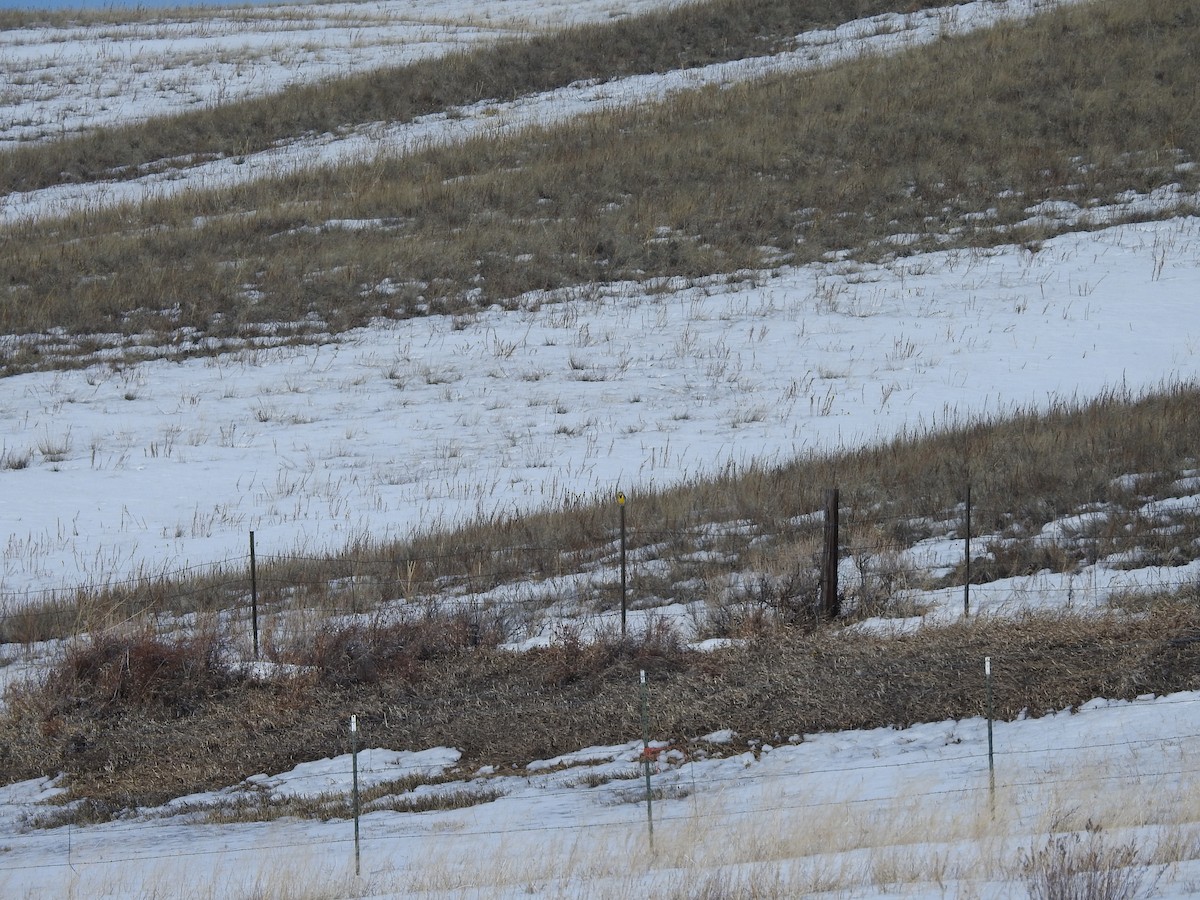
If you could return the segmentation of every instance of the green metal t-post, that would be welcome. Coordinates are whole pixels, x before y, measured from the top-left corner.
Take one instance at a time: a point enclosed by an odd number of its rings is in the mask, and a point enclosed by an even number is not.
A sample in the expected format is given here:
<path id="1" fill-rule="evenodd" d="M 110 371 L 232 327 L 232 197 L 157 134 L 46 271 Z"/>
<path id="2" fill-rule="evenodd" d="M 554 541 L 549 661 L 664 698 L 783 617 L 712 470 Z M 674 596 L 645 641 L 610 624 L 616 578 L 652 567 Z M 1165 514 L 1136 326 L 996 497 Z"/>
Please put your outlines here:
<path id="1" fill-rule="evenodd" d="M 621 592 L 621 636 L 623 641 L 626 637 L 627 623 L 627 583 L 626 550 L 627 545 L 626 536 L 626 512 L 625 508 L 626 498 L 623 492 L 618 491 L 617 498 L 620 514 L 620 570 Z"/>
<path id="2" fill-rule="evenodd" d="M 646 794 L 649 842 L 651 853 L 654 849 L 651 777 L 651 765 L 648 736 L 649 732 L 648 697 L 645 671 L 641 670 L 640 674 L 643 727 L 643 759 L 645 770 Z"/>
<path id="3" fill-rule="evenodd" d="M 991 663 L 991 657 L 985 657 L 985 674 L 987 698 L 987 725 L 988 747 L 989 779 L 990 794 L 994 812 L 995 790 L 994 757 L 993 730 L 994 702 Z"/>
<path id="4" fill-rule="evenodd" d="M 357 757 L 358 749 L 358 738 L 357 715 L 352 715 L 350 720 L 352 767 L 352 803 L 354 822 L 355 868 L 356 877 L 361 875 L 360 862 L 360 804 Z"/>

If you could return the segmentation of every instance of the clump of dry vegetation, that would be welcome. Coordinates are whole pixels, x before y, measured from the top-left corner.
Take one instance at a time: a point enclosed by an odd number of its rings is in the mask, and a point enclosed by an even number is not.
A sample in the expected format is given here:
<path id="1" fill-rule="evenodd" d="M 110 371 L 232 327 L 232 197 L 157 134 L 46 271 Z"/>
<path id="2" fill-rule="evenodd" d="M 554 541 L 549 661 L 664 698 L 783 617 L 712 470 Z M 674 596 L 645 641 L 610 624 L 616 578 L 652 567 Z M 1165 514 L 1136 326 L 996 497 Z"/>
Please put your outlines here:
<path id="1" fill-rule="evenodd" d="M 1083 836 L 1077 833 L 1053 838 L 1042 847 L 1022 856 L 1022 870 L 1031 900 L 1071 900 L 1075 898 L 1091 898 L 1095 900 L 1130 900 L 1153 896 L 1156 880 L 1142 863 L 1142 855 L 1134 842 L 1116 843 L 1105 838 L 1097 826 L 1092 826 Z"/>
<path id="2" fill-rule="evenodd" d="M 221 642 L 211 633 L 168 640 L 147 629 L 126 638 L 104 633 L 88 638 L 70 648 L 45 683 L 47 696 L 57 697 L 60 706 L 48 710 L 48 722 L 53 723 L 55 716 L 83 708 L 101 717 L 113 706 L 170 710 L 175 716 L 186 716 L 204 698 L 219 692 L 224 685 Z"/>
<path id="3" fill-rule="evenodd" d="M 90 798 L 99 811 L 160 804 L 171 797 L 224 786 L 261 771 L 282 771 L 345 749 L 344 714 L 353 709 L 371 745 L 413 749 L 450 743 L 464 752 L 463 765 L 521 763 L 585 746 L 613 743 L 641 732 L 637 672 L 645 669 L 652 679 L 654 732 L 680 746 L 718 726 L 774 740 L 808 732 L 907 724 L 978 715 L 986 708 L 981 662 L 988 655 L 996 662 L 996 713 L 1000 717 L 1062 709 L 1098 696 L 1123 697 L 1195 687 L 1196 649 L 1177 640 L 1200 629 L 1200 612 L 1195 605 L 1172 605 L 1134 621 L 1116 617 L 1030 617 L 1014 622 L 970 622 L 900 638 L 783 629 L 742 646 L 706 653 L 685 650 L 658 633 L 616 638 L 574 653 L 571 645 L 517 653 L 480 649 L 434 656 L 422 662 L 423 677 L 330 681 L 314 676 L 262 681 L 237 676 L 195 647 L 173 647 L 169 655 L 187 655 L 187 666 L 165 665 L 161 675 L 110 678 L 129 687 L 106 695 L 103 709 L 72 691 L 75 662 L 64 661 L 46 681 L 16 691 L 0 724 L 0 768 L 7 780 L 65 771 L 72 796 Z M 131 660 L 153 658 L 162 651 L 151 638 L 134 636 L 123 646 Z M 188 678 L 211 689 L 185 692 L 176 674 L 186 669 Z M 121 670 L 123 654 L 102 656 L 101 665 Z"/>
<path id="4" fill-rule="evenodd" d="M 419 680 L 424 663 L 473 649 L 498 647 L 506 636 L 468 613 L 459 612 L 439 613 L 431 610 L 419 619 L 385 623 L 376 619 L 364 624 L 355 622 L 343 628 L 325 629 L 301 642 L 294 642 L 269 654 L 281 661 L 310 668 L 321 682 L 333 685 L 353 685 L 372 684 L 382 681 L 400 682 Z"/>

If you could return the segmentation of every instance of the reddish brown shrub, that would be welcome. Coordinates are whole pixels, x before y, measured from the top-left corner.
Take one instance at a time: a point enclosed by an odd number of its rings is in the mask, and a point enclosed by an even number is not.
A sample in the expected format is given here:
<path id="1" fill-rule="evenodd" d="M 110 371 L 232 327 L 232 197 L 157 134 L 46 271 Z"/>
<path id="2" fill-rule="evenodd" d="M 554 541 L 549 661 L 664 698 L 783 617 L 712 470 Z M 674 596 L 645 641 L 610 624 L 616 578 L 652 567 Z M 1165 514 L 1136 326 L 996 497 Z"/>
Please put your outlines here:
<path id="1" fill-rule="evenodd" d="M 87 706 L 99 714 L 117 704 L 169 710 L 177 716 L 187 715 L 233 681 L 236 677 L 222 660 L 222 643 L 212 634 L 173 638 L 165 638 L 147 631 L 130 635 L 101 634 L 79 642 L 69 648 L 38 689 L 50 715 Z"/>

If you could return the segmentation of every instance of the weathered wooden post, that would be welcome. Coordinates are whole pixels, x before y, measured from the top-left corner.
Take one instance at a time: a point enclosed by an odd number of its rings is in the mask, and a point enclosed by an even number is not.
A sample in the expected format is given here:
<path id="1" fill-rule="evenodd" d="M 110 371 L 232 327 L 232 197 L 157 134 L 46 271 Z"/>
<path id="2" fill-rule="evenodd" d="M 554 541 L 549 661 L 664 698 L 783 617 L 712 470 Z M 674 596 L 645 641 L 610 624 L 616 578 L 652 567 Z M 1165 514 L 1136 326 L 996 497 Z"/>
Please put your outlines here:
<path id="1" fill-rule="evenodd" d="M 253 650 L 255 660 L 259 659 L 258 603 L 255 546 L 255 539 L 254 532 L 250 531 L 249 535 L 251 590 L 252 609 L 251 607 L 252 620 Z"/>
<path id="2" fill-rule="evenodd" d="M 834 488 L 824 491 L 824 546 L 822 576 L 822 611 L 826 618 L 836 618 L 840 613 L 840 603 L 838 595 L 839 531 L 839 489 Z"/>

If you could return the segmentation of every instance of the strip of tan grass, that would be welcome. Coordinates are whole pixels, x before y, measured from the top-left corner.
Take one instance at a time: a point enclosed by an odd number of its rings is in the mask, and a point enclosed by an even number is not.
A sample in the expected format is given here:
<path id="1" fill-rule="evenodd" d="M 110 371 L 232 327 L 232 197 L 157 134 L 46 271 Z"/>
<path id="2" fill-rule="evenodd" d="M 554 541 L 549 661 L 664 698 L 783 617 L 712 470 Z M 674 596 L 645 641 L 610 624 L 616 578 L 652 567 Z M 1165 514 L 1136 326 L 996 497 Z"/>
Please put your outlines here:
<path id="1" fill-rule="evenodd" d="M 1161 552 L 1164 562 L 1186 562 L 1197 554 L 1195 525 L 1156 531 L 1147 517 L 1128 514 L 1196 468 L 1196 447 L 1200 445 L 1200 387 L 1178 386 L 1139 399 L 1113 393 L 1082 405 L 1069 404 L 933 433 L 913 434 L 849 452 L 807 456 L 785 466 L 751 469 L 633 496 L 628 508 L 630 552 L 652 545 L 672 569 L 661 581 L 635 580 L 631 596 L 668 596 L 682 601 L 706 599 L 702 586 L 682 592 L 675 585 L 716 581 L 735 572 L 799 573 L 805 543 L 820 533 L 794 520 L 822 510 L 824 488 L 839 487 L 847 549 L 905 548 L 928 536 L 963 532 L 962 504 L 971 485 L 974 534 L 1004 535 L 1013 541 L 973 568 L 974 583 L 1060 567 L 1051 557 L 1057 552 L 1070 564 L 1126 551 Z M 301 559 L 259 557 L 258 596 L 263 619 L 305 610 L 313 616 L 367 613 L 404 601 L 420 612 L 423 598 L 490 591 L 502 585 L 533 582 L 615 564 L 616 506 L 609 497 L 583 498 L 568 508 L 517 517 L 482 520 L 452 531 L 416 535 L 404 542 L 357 543 L 335 558 Z M 30 643 L 108 628 L 161 615 L 206 614 L 250 605 L 249 561 L 244 568 L 178 578 L 147 578 L 101 590 L 80 589 L 42 604 L 15 597 L 11 608 L 0 610 L 0 643 Z M 484 643 L 519 639 L 527 615 L 536 620 L 552 596 L 527 611 L 515 602 L 463 609 L 457 626 Z M 1111 509 L 1111 523 L 1083 542 L 1048 548 L 1031 540 L 1048 523 L 1085 507 Z M 596 608 L 616 609 L 621 601 L 616 584 L 602 583 L 589 598 Z M 963 583 L 961 565 L 941 579 L 944 586 Z M 741 523 L 725 533 L 709 526 L 725 521 Z M 272 645 L 264 624 L 264 644 L 282 654 L 287 648 Z M 1136 487 L 1121 477 L 1144 472 Z"/>
<path id="2" fill-rule="evenodd" d="M 295 177 L 7 231 L 0 280 L 8 299 L 0 306 L 0 330 L 12 334 L 40 333 L 56 326 L 74 334 L 155 334 L 167 353 L 201 352 L 191 339 L 339 331 L 375 318 L 467 310 L 496 302 L 512 305 L 527 291 L 622 279 L 704 275 L 814 259 L 849 248 L 874 257 L 891 251 L 889 235 L 910 235 L 913 248 L 983 245 L 1044 237 L 1042 225 L 999 231 L 1027 218 L 1026 207 L 1050 198 L 1085 204 L 1176 182 L 1195 188 L 1200 173 L 1179 168 L 1200 155 L 1200 54 L 1200 14 L 1186 0 L 1152 0 L 1142 4 L 1098 3 L 888 58 L 863 60 L 831 71 L 689 94 L 661 107 L 587 118 L 566 126 Z M 0 372 L 62 364 L 27 345 L 0 359 Z M 375 222 L 376 228 L 339 228 L 346 220 Z M 969 217 L 987 209 L 993 218 L 984 226 Z"/>
<path id="3" fill-rule="evenodd" d="M 897 9 L 897 0 L 715 0 L 601 24 L 590 24 L 407 65 L 310 85 L 292 86 L 272 96 L 242 101 L 203 111 L 163 117 L 135 125 L 100 129 L 88 135 L 0 155 L 0 191 L 37 189 L 58 183 L 141 176 L 161 160 L 187 159 L 191 163 L 261 151 L 280 141 L 376 121 L 405 122 L 422 115 L 487 99 L 512 99 L 586 79 L 604 79 L 690 67 L 749 56 L 768 55 L 787 48 L 797 33 Z M 904 6 L 911 10 L 948 5 L 954 0 L 917 0 Z"/>

